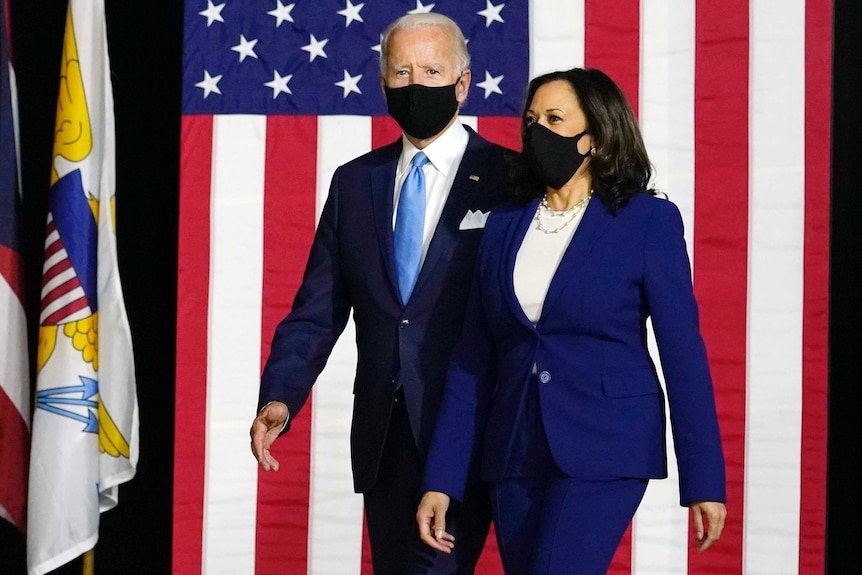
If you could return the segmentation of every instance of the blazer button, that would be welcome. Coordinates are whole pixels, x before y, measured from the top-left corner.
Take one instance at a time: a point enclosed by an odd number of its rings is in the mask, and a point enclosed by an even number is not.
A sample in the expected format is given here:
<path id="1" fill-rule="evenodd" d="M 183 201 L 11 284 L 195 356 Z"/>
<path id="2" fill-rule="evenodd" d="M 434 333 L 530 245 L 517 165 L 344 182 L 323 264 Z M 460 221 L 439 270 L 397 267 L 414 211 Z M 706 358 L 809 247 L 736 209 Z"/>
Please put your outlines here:
<path id="1" fill-rule="evenodd" d="M 541 371 L 538 375 L 538 379 L 542 384 L 546 384 L 550 382 L 551 378 L 550 372 L 546 371 Z"/>
<path id="2" fill-rule="evenodd" d="M 409 322 L 407 319 L 403 319 L 400 323 L 400 327 L 401 329 L 405 329 L 409 327 Z"/>

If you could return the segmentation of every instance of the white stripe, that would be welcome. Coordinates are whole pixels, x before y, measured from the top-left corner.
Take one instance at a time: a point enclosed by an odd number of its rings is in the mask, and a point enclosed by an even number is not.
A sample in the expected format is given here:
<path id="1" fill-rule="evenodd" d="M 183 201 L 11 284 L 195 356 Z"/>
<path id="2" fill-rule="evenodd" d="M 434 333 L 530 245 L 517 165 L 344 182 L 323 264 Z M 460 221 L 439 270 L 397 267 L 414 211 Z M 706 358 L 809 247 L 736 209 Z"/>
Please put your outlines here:
<path id="1" fill-rule="evenodd" d="M 462 124 L 471 127 L 473 130 L 478 132 L 478 116 L 474 116 L 460 115 L 459 118 Z"/>
<path id="2" fill-rule="evenodd" d="M 805 0 L 776 3 L 766 0 L 751 1 L 750 70 L 750 206 L 746 440 L 744 550 L 744 569 L 746 573 L 791 575 L 798 572 L 800 495 L 802 347 L 805 127 L 804 105 L 805 75 Z M 734 126 L 727 127 L 727 145 L 734 145 Z"/>
<path id="3" fill-rule="evenodd" d="M 56 275 L 47 282 L 46 282 L 41 291 L 41 297 L 44 301 L 49 295 L 53 291 L 64 283 L 77 277 L 75 270 L 71 266 Z M 68 260 L 64 250 L 61 255 L 61 260 Z M 53 266 L 45 271 L 50 271 Z"/>
<path id="4" fill-rule="evenodd" d="M 40 316 L 40 322 L 44 322 L 46 318 L 68 305 L 80 300 L 87 300 L 82 288 L 78 286 L 54 300 L 41 311 Z M 64 323 L 68 323 L 69 319 L 72 315 L 67 315 L 60 318 Z M 84 307 L 89 311 L 89 306 Z"/>
<path id="5" fill-rule="evenodd" d="M 51 233 L 46 240 L 45 250 L 46 252 L 53 248 L 55 243 L 60 243 L 60 248 L 44 260 L 43 265 L 43 274 L 52 267 L 59 261 L 68 257 L 68 254 L 60 241 L 59 234 L 55 229 Z"/>
<path id="6" fill-rule="evenodd" d="M 568 69 L 574 67 L 583 67 L 585 58 L 585 15 L 584 0 L 545 0 L 540 3 L 534 0 L 530 2 L 529 18 L 530 38 L 530 78 L 552 71 Z"/>
<path id="7" fill-rule="evenodd" d="M 318 222 L 328 193 L 333 174 L 339 166 L 350 161 L 371 150 L 371 121 L 369 116 L 318 116 L 318 125 L 316 212 L 315 222 Z"/>
<path id="8" fill-rule="evenodd" d="M 357 358 L 354 323 L 351 319 L 330 355 L 326 367 L 315 384 L 312 405 L 310 499 L 309 504 L 309 550 L 308 573 L 334 575 L 356 574 L 361 563 L 363 506 L 362 497 L 354 493 L 351 470 L 349 436 L 352 417 L 352 390 Z M 327 196 L 332 175 L 338 166 L 371 150 L 371 118 L 358 116 L 325 116 L 318 119 L 317 220 Z"/>
<path id="9" fill-rule="evenodd" d="M 695 7 L 689 0 L 643 0 L 641 7 L 641 61 L 639 119 L 647 150 L 654 167 L 654 183 L 657 190 L 666 194 L 680 209 L 685 227 L 685 238 L 691 260 L 693 253 L 694 205 L 694 80 L 695 64 Z"/>
<path id="10" fill-rule="evenodd" d="M 695 12 L 693 3 L 686 0 L 643 0 L 641 4 L 641 58 L 639 116 L 646 147 L 655 168 L 654 183 L 657 190 L 663 192 L 680 208 L 685 225 L 687 245 L 691 257 L 694 201 L 694 80 Z M 672 436 L 667 433 L 668 479 L 661 481 L 652 481 L 634 521 L 632 572 L 637 575 L 687 573 L 688 511 L 679 505 L 678 475 Z M 649 329 L 650 350 L 656 364 L 660 365 L 651 323 Z"/>
<path id="11" fill-rule="evenodd" d="M 4 319 L 4 325 L 0 333 L 0 350 L 2 350 L 2 361 L 0 361 L 0 386 L 16 408 L 24 422 L 29 426 L 31 406 L 29 400 L 29 381 L 26 316 L 16 294 L 5 280 L 0 277 L 0 314 Z"/>
<path id="12" fill-rule="evenodd" d="M 14 524 L 14 522 L 10 514 L 0 502 L 0 518 L 9 522 L 10 523 Z"/>
<path id="13" fill-rule="evenodd" d="M 203 573 L 254 573 L 257 466 L 249 450 L 248 430 L 251 415 L 255 413 L 260 370 L 264 175 L 266 117 L 262 116 L 237 116 L 216 116 L 213 128 L 210 288 L 206 452 L 206 478 L 204 500 Z"/>

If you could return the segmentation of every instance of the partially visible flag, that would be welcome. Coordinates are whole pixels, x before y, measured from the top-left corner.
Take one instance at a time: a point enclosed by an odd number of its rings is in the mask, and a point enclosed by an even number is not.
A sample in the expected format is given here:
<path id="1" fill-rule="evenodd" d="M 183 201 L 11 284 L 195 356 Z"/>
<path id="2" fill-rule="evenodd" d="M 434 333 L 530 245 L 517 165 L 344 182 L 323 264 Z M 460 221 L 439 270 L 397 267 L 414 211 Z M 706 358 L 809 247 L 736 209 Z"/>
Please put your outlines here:
<path id="1" fill-rule="evenodd" d="M 103 0 L 70 0 L 64 39 L 51 178 L 51 191 L 44 257 L 39 338 L 36 410 L 33 419 L 29 499 L 28 574 L 37 575 L 53 570 L 93 547 L 98 539 L 99 514 L 117 504 L 118 485 L 133 478 L 138 458 L 138 412 L 131 339 L 117 268 L 115 228 L 115 178 L 114 119 Z"/>
<path id="2" fill-rule="evenodd" d="M 0 328 L 0 468 L 4 474 L 0 485 L 0 517 L 10 521 L 22 531 L 26 529 L 26 503 L 30 413 L 28 359 L 26 321 L 23 297 L 23 269 L 19 247 L 20 197 L 17 154 L 17 108 L 14 73 L 10 57 L 10 43 L 7 25 L 7 5 L 5 1 L 0 8 L 0 314 L 3 324 Z"/>

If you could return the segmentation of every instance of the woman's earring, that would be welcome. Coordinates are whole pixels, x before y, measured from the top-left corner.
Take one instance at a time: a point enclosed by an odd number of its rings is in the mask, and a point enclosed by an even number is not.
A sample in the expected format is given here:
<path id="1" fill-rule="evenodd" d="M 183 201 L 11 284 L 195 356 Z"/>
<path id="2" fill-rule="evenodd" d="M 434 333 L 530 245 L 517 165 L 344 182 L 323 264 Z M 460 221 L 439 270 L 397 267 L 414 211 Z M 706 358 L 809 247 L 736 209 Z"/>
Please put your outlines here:
<path id="1" fill-rule="evenodd" d="M 591 156 L 592 155 L 595 155 L 597 151 L 595 147 L 592 147 L 590 151 Z"/>

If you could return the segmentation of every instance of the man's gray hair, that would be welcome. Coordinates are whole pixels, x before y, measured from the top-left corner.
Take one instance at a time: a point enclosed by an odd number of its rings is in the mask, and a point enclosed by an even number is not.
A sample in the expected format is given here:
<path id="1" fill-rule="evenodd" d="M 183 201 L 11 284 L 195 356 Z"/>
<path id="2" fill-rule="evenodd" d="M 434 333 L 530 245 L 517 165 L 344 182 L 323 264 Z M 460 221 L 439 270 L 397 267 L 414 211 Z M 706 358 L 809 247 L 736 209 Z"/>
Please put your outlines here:
<path id="1" fill-rule="evenodd" d="M 397 30 L 409 30 L 426 27 L 438 27 L 446 29 L 453 37 L 454 60 L 460 74 L 469 69 L 470 65 L 470 58 L 466 45 L 466 41 L 460 28 L 453 20 L 441 14 L 430 12 L 428 13 L 406 14 L 393 22 L 387 27 L 382 36 L 380 58 L 380 73 L 382 78 L 386 73 L 388 65 L 388 51 L 389 41 L 393 32 Z"/>

